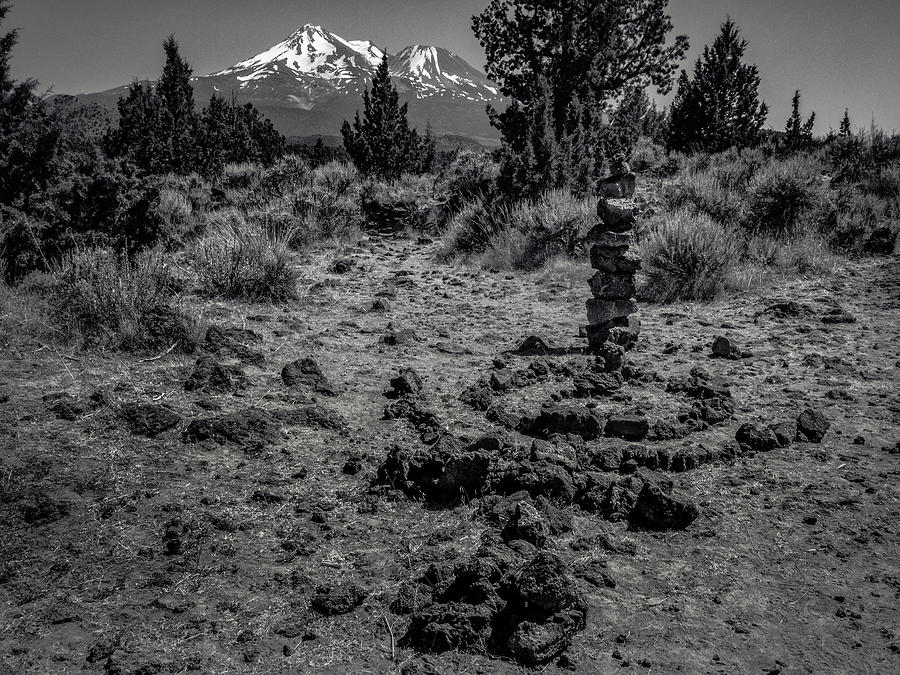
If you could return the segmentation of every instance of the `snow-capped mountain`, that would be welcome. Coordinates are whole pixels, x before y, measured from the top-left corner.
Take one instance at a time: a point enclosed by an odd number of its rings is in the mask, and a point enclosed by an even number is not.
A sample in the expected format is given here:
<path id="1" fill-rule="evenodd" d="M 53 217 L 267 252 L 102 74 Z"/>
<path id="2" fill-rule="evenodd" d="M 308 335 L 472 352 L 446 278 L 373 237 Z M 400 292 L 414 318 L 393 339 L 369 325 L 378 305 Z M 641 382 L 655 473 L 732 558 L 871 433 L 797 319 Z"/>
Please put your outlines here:
<path id="1" fill-rule="evenodd" d="M 216 89 L 237 89 L 246 94 L 270 96 L 275 90 L 281 90 L 298 105 L 306 108 L 320 98 L 335 92 L 358 94 L 364 89 L 384 56 L 384 52 L 370 41 L 349 41 L 320 27 L 307 24 L 283 41 L 263 52 L 212 75 Z M 485 76 L 449 50 L 432 46 L 417 45 L 407 47 L 389 58 L 389 70 L 399 90 L 414 98 L 421 99 L 439 97 L 476 102 L 487 102 L 498 100 L 498 90 Z"/>
<path id="2" fill-rule="evenodd" d="M 193 77 L 197 107 L 205 105 L 213 94 L 252 103 L 271 119 L 283 134 L 290 136 L 339 135 L 343 120 L 352 118 L 362 106 L 361 96 L 384 56 L 383 50 L 370 41 L 347 40 L 318 26 L 307 24 L 270 48 L 211 75 Z M 421 129 L 430 123 L 435 133 L 459 135 L 488 140 L 496 138 L 496 131 L 490 127 L 485 111 L 486 104 L 502 100 L 495 85 L 463 59 L 447 49 L 416 44 L 388 56 L 389 70 L 402 99 L 409 102 L 410 124 Z M 78 96 L 83 103 L 100 103 L 115 116 L 117 99 L 127 93 L 127 86 L 105 92 Z"/>

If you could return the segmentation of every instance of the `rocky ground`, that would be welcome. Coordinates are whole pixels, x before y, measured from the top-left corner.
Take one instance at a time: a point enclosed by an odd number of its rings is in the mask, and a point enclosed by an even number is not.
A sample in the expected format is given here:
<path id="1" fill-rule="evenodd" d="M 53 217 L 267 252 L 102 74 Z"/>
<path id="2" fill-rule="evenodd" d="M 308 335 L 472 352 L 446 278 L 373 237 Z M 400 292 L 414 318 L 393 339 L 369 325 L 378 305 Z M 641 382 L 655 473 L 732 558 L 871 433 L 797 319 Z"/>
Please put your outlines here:
<path id="1" fill-rule="evenodd" d="M 527 276 L 487 273 L 435 263 L 430 243 L 376 239 L 342 253 L 306 260 L 302 300 L 284 308 L 192 301 L 208 331 L 197 354 L 132 357 L 65 352 L 18 335 L 7 335 L 0 363 L 0 672 L 172 672 L 495 673 L 538 667 L 543 672 L 896 672 L 900 667 L 900 491 L 900 389 L 900 262 L 896 257 L 849 262 L 827 281 L 802 280 L 708 305 L 642 306 L 643 335 L 618 378 L 581 352 L 589 266 Z"/>

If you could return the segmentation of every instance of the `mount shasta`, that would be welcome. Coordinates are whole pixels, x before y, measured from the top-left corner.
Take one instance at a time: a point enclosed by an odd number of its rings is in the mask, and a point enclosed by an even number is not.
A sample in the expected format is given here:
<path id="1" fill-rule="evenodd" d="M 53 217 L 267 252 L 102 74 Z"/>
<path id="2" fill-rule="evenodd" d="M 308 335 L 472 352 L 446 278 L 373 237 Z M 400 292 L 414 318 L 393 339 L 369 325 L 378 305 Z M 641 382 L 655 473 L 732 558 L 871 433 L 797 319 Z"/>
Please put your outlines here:
<path id="1" fill-rule="evenodd" d="M 307 24 L 273 47 L 216 73 L 192 78 L 197 106 L 204 106 L 215 93 L 227 99 L 234 95 L 240 103 L 252 102 L 286 136 L 338 136 L 343 119 L 350 120 L 362 106 L 361 96 L 385 53 L 370 41 L 349 41 L 320 27 Z M 403 102 L 408 100 L 410 124 L 423 131 L 429 122 L 436 134 L 464 136 L 482 140 L 496 139 L 496 130 L 490 127 L 485 109 L 488 104 L 496 105 L 502 101 L 498 88 L 486 76 L 449 50 L 434 46 L 412 45 L 389 57 L 390 74 Z M 82 104 L 98 104 L 115 114 L 117 99 L 127 94 L 127 85 L 103 92 L 76 96 Z"/>

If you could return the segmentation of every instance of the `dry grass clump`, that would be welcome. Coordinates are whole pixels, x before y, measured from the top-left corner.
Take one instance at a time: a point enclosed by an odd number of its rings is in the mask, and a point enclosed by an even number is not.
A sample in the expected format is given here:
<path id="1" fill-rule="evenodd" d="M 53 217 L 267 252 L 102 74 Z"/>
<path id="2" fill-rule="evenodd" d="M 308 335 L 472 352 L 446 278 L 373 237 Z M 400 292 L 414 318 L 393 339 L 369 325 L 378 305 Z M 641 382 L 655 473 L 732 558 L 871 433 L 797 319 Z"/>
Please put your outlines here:
<path id="1" fill-rule="evenodd" d="M 294 228 L 260 213 L 250 219 L 238 210 L 220 210 L 212 215 L 207 225 L 207 231 L 192 247 L 190 254 L 203 290 L 210 296 L 247 300 L 254 302 L 283 302 L 295 298 L 298 274 L 294 266 L 290 244 L 295 235 Z"/>
<path id="2" fill-rule="evenodd" d="M 83 347 L 132 351 L 156 350 L 173 346 L 183 351 L 192 351 L 196 343 L 197 327 L 172 300 L 180 285 L 160 252 L 148 252 L 132 257 L 106 249 L 89 249 L 66 256 L 56 271 L 41 283 L 49 308 L 49 318 L 56 335 L 66 341 Z"/>

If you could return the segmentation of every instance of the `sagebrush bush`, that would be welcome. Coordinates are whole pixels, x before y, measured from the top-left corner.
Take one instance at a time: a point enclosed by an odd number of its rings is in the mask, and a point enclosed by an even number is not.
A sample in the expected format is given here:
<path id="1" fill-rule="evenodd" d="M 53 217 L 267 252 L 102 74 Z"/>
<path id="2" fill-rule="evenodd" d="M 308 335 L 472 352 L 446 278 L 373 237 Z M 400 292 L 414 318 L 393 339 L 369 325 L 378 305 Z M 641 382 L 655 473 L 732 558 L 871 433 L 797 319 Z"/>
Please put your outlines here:
<path id="1" fill-rule="evenodd" d="M 207 231 L 193 246 L 191 254 L 202 286 L 207 295 L 258 302 L 282 302 L 296 297 L 297 272 L 294 267 L 290 244 L 295 235 L 293 229 L 284 227 L 283 222 L 260 213 L 247 217 L 237 210 L 224 210 L 215 213 L 207 226 Z"/>
<path id="2" fill-rule="evenodd" d="M 445 227 L 451 219 L 462 211 L 466 204 L 475 200 L 486 200 L 496 196 L 498 191 L 497 182 L 500 172 L 500 167 L 487 152 L 478 152 L 470 150 L 463 150 L 458 153 L 446 169 L 438 178 L 435 194 L 437 201 L 429 216 L 429 229 L 439 231 Z"/>
<path id="3" fill-rule="evenodd" d="M 689 210 L 681 210 L 658 216 L 649 224 L 645 236 L 636 247 L 644 262 L 644 274 L 639 293 L 643 299 L 658 302 L 670 302 L 678 300 L 711 300 L 722 290 L 729 271 L 739 262 L 742 246 L 741 238 L 734 226 L 724 226 L 712 220 L 709 216 Z"/>
<path id="4" fill-rule="evenodd" d="M 704 171 L 691 171 L 678 176 L 663 188 L 663 200 L 667 208 L 672 211 L 689 209 L 706 216 L 723 225 L 729 226 L 740 222 L 743 216 L 744 204 L 743 196 L 739 190 L 726 184 L 708 169 Z"/>
<path id="5" fill-rule="evenodd" d="M 447 257 L 477 253 L 483 254 L 482 262 L 486 267 L 530 270 L 542 266 L 549 258 L 561 254 L 573 256 L 581 249 L 586 233 L 594 226 L 596 219 L 596 204 L 594 199 L 579 199 L 566 190 L 550 190 L 535 200 L 526 200 L 514 203 L 487 204 L 483 199 L 472 202 L 452 221 L 443 239 L 440 255 Z"/>
<path id="6" fill-rule="evenodd" d="M 63 339 L 86 347 L 135 351 L 156 350 L 174 346 L 187 353 L 195 349 L 197 333 L 196 326 L 172 300 L 181 284 L 173 275 L 161 252 L 149 252 L 133 257 L 107 249 L 87 249 L 64 257 L 59 267 L 42 285 L 47 297 L 54 330 Z"/>
<path id="7" fill-rule="evenodd" d="M 492 238 L 505 227 L 504 223 L 509 220 L 510 207 L 504 203 L 491 203 L 484 199 L 476 199 L 467 203 L 463 208 L 450 222 L 442 238 L 439 254 L 440 258 L 449 258 L 459 255 L 467 255 L 485 250 Z"/>
<path id="8" fill-rule="evenodd" d="M 774 161 L 760 170 L 751 182 L 747 192 L 746 208 L 744 216 L 744 225 L 750 232 L 781 236 L 793 235 L 818 226 L 827 219 L 830 206 L 823 174 L 823 166 L 814 158 L 807 156 L 800 156 L 781 161 Z"/>
<path id="9" fill-rule="evenodd" d="M 749 265 L 759 266 L 768 273 L 776 272 L 783 276 L 798 274 L 813 277 L 825 276 L 832 271 L 836 264 L 825 237 L 815 232 L 805 232 L 786 241 L 784 238 L 761 235 L 750 238 L 747 245 L 746 260 Z"/>
<path id="10" fill-rule="evenodd" d="M 304 248 L 325 240 L 342 241 L 357 237 L 364 223 L 360 197 L 361 184 L 355 170 L 345 164 L 334 162 L 316 168 L 307 176 L 307 181 L 296 189 L 291 198 L 291 211 L 296 220 L 292 245 L 297 248 Z"/>
<path id="11" fill-rule="evenodd" d="M 365 218 L 367 229 L 384 232 L 419 231 L 425 229 L 430 211 L 436 205 L 434 177 L 426 175 L 417 175 L 405 174 L 393 181 L 370 179 L 363 184 L 360 195 L 362 212 Z"/>
<path id="12" fill-rule="evenodd" d="M 682 156 L 678 153 L 667 154 L 664 147 L 642 136 L 635 144 L 630 157 L 630 165 L 633 170 L 638 173 L 662 177 L 674 175 L 678 171 Z"/>

